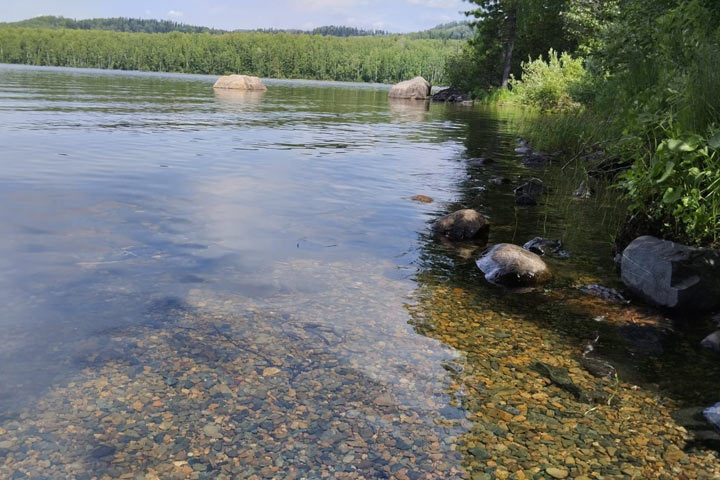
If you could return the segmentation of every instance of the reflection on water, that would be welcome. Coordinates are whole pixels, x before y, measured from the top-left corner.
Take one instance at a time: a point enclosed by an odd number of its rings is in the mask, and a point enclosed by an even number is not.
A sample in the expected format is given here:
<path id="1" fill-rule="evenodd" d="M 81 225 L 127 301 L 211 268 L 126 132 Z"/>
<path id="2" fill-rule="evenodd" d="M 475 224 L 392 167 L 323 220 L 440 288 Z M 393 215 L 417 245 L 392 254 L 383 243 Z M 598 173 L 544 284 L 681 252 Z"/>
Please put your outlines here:
<path id="1" fill-rule="evenodd" d="M 0 234 L 0 300 L 4 307 L 0 331 L 0 478 L 34 478 L 493 478 L 598 477 L 714 478 L 714 455 L 702 449 L 684 451 L 686 436 L 668 415 L 673 408 L 711 399 L 712 393 L 698 386 L 700 368 L 709 379 L 715 375 L 707 360 L 691 349 L 694 332 L 668 341 L 632 342 L 647 331 L 671 331 L 672 323 L 656 313 L 584 297 L 576 287 L 613 279 L 607 232 L 617 217 L 613 193 L 602 192 L 592 201 L 567 200 L 576 178 L 553 171 L 528 171 L 516 158 L 503 116 L 476 108 L 388 102 L 386 86 L 273 81 L 261 96 L 212 89 L 212 77 L 1 66 L 0 71 Z M 489 241 L 522 243 L 538 235 L 563 239 L 572 259 L 552 262 L 556 280 L 544 291 L 516 297 L 486 284 L 472 262 L 478 251 L 441 242 L 427 234 L 427 221 L 457 208 L 477 208 L 493 222 Z M 621 382 L 592 378 L 579 364 L 582 344 L 600 333 L 599 353 L 617 364 Z M 512 188 L 526 176 L 552 178 L 553 190 L 538 209 L 515 208 Z M 533 367 L 538 362 L 565 369 L 578 387 L 604 396 L 605 404 L 589 405 L 553 384 Z M 432 205 L 409 201 L 416 193 L 434 197 Z M 465 163 L 474 157 L 493 158 L 492 166 Z M 510 178 L 510 184 L 492 184 L 497 176 Z"/>
<path id="2" fill-rule="evenodd" d="M 247 105 L 252 105 L 261 103 L 265 95 L 266 91 L 248 90 L 216 89 L 213 89 L 215 97 L 219 102 L 227 105 L 241 107 Z"/>
<path id="3" fill-rule="evenodd" d="M 425 120 L 429 111 L 429 102 L 420 100 L 409 99 L 389 98 L 388 103 L 395 120 L 399 121 L 414 122 L 421 122 Z"/>

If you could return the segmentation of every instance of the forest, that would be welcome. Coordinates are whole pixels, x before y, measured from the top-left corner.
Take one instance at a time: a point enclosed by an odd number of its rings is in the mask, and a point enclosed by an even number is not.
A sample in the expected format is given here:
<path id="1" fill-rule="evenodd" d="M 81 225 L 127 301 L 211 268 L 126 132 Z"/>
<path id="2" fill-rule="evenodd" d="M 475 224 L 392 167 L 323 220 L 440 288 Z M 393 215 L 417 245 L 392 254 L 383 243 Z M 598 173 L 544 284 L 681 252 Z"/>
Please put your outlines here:
<path id="1" fill-rule="evenodd" d="M 645 233 L 693 244 L 720 245 L 720 63 L 720 6 L 716 0 L 547 0 L 471 0 L 468 14 L 473 20 L 474 37 L 446 63 L 450 83 L 492 103 L 521 105 L 526 111 L 517 129 L 539 149 L 565 152 L 588 177 L 599 174 L 621 192 L 629 213 L 622 232 L 618 232 L 617 242 Z"/>
<path id="2" fill-rule="evenodd" d="M 462 42 L 456 40 L 412 39 L 402 35 L 360 36 L 339 37 L 327 35 L 292 34 L 284 33 L 231 33 L 223 34 L 174 32 L 168 33 L 131 33 L 97 30 L 55 29 L 6 27 L 0 29 L 0 62 L 36 65 L 209 74 L 217 75 L 240 72 L 261 77 L 392 83 L 420 75 L 434 84 L 443 84 L 445 80 L 445 60 L 459 49 Z"/>
<path id="3" fill-rule="evenodd" d="M 249 30 L 245 29 L 227 30 L 192 25 L 166 20 L 147 19 L 120 17 L 82 19 L 78 20 L 59 16 L 44 15 L 20 21 L 0 23 L 0 28 L 17 27 L 57 29 L 102 30 L 121 32 L 146 33 L 168 33 L 172 32 L 221 34 L 230 33 L 283 33 L 317 35 L 344 37 L 365 36 L 381 36 L 394 35 L 387 31 L 374 29 L 363 29 L 354 27 L 331 25 L 317 27 L 310 30 L 292 29 L 260 28 Z M 443 23 L 427 30 L 405 34 L 408 38 L 419 39 L 447 39 L 464 40 L 472 37 L 472 30 L 467 21 Z"/>

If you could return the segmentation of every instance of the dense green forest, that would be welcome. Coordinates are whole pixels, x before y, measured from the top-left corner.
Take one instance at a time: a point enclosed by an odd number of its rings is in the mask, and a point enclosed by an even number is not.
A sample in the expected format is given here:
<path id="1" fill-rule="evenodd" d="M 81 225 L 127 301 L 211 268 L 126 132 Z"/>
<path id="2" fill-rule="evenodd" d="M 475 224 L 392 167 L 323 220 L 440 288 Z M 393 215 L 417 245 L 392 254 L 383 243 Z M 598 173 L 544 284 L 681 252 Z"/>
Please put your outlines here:
<path id="1" fill-rule="evenodd" d="M 172 32 L 197 33 L 211 33 L 215 34 L 228 33 L 223 30 L 199 26 L 194 26 L 167 20 L 141 19 L 120 17 L 108 18 L 98 18 L 77 20 L 60 16 L 53 16 L 45 15 L 16 22 L 0 23 L 0 27 L 15 27 L 61 29 L 96 30 L 105 30 L 123 32 L 148 33 L 167 33 Z"/>
<path id="2" fill-rule="evenodd" d="M 172 32 L 221 34 L 228 33 L 283 33 L 317 35 L 344 37 L 393 35 L 385 30 L 370 30 L 353 27 L 331 25 L 318 27 L 311 30 L 263 28 L 248 30 L 237 29 L 232 31 L 200 26 L 196 26 L 165 20 L 146 19 L 119 17 L 83 19 L 79 20 L 57 16 L 46 15 L 15 22 L 0 23 L 0 28 L 15 27 L 55 29 L 100 30 L 140 33 L 168 33 Z M 439 25 L 430 29 L 405 35 L 414 39 L 451 39 L 460 40 L 472 38 L 472 32 L 468 22 L 452 22 Z"/>
<path id="3" fill-rule="evenodd" d="M 540 148 L 566 151 L 570 157 L 578 159 L 576 167 L 591 176 L 601 169 L 622 193 L 630 213 L 620 238 L 647 233 L 696 244 L 720 244 L 720 5 L 714 0 L 491 0 L 472 0 L 475 37 L 447 63 L 449 81 L 479 96 L 526 106 L 528 114 L 518 128 Z M 593 163 L 586 158 L 601 158 Z"/>
<path id="4" fill-rule="evenodd" d="M 459 48 L 460 42 L 453 40 L 412 39 L 399 35 L 368 37 L 339 37 L 301 34 L 235 33 L 217 35 L 206 33 L 191 34 L 176 32 L 164 34 L 126 33 L 96 30 L 42 29 L 14 27 L 0 29 L 0 62 L 42 65 L 210 74 L 242 73 L 274 78 L 294 78 L 391 83 L 421 75 L 434 84 L 444 84 L 444 60 Z"/>

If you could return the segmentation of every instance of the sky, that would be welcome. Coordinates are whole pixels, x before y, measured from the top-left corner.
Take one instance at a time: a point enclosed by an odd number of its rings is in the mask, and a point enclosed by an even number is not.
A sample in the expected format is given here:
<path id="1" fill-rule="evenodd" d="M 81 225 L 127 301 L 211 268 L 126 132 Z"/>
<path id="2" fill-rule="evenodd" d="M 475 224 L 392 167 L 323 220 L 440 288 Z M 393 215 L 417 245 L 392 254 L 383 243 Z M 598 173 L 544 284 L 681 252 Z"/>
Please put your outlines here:
<path id="1" fill-rule="evenodd" d="M 394 32 L 409 32 L 429 28 L 441 23 L 465 19 L 463 12 L 471 6 L 463 0 L 227 0 L 192 1 L 188 0 L 134 0 L 113 1 L 99 0 L 0 0 L 0 21 L 16 21 L 40 15 L 55 15 L 73 18 L 119 17 L 166 19 L 189 24 L 226 29 L 285 28 L 309 29 L 325 25 L 342 25 L 370 29 L 379 29 Z"/>

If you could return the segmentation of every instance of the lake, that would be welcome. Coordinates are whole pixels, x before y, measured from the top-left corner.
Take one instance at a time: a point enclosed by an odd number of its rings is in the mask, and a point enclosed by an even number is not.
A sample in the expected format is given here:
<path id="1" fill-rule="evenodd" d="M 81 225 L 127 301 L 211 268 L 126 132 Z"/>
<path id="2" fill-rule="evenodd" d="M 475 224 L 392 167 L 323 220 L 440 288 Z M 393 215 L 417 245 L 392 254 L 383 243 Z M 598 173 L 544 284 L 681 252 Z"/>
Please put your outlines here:
<path id="1" fill-rule="evenodd" d="M 716 402 L 717 359 L 697 347 L 709 319 L 677 319 L 638 305 L 608 301 L 581 292 L 581 287 L 595 283 L 619 289 L 612 261 L 612 235 L 624 210 L 615 193 L 601 188 L 590 201 L 572 198 L 583 172 L 563 172 L 558 165 L 532 170 L 518 159 L 512 124 L 518 113 L 473 106 L 387 101 L 388 86 L 269 80 L 267 93 L 212 91 L 215 77 L 12 66 L 0 66 L 0 303 L 0 478 L 395 478 L 399 479 L 572 478 L 718 478 L 718 460 L 706 442 L 692 443 L 676 414 Z M 523 243 L 537 236 L 562 239 L 572 258 L 548 261 L 556 276 L 546 288 L 523 293 L 505 291 L 487 283 L 473 262 L 483 247 L 450 245 L 430 235 L 429 221 L 460 208 L 476 208 L 492 223 L 489 243 Z M 619 369 L 616 380 L 595 378 L 580 365 L 584 345 L 597 338 L 596 353 Z M 513 189 L 531 177 L 541 177 L 551 188 L 538 207 L 516 207 Z M 565 370 L 578 387 L 604 397 L 590 405 L 537 370 L 536 361 Z M 416 194 L 430 195 L 434 203 L 412 202 Z M 493 159 L 482 165 L 470 161 L 479 157 Z"/>

